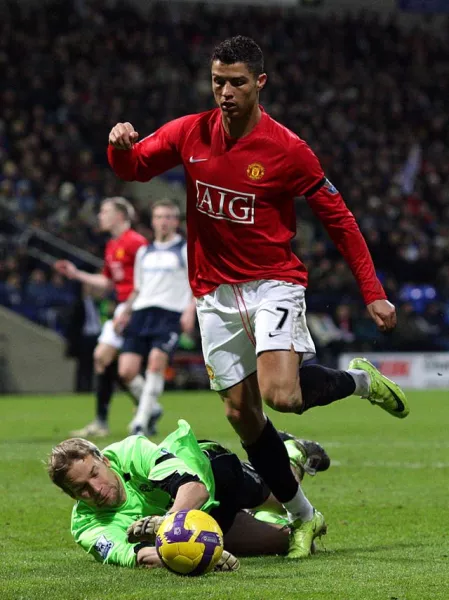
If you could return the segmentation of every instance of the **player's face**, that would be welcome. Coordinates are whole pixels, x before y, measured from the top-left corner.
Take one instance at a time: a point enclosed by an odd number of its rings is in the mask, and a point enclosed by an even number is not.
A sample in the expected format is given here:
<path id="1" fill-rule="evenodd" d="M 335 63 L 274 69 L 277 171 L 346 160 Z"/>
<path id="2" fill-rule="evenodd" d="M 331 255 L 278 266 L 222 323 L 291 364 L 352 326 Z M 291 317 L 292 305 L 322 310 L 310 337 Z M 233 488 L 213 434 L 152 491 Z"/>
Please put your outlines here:
<path id="1" fill-rule="evenodd" d="M 169 207 L 160 206 L 155 208 L 152 215 L 152 225 L 156 239 L 165 238 L 175 234 L 179 225 L 179 219 L 176 211 Z"/>
<path id="2" fill-rule="evenodd" d="M 72 495 L 75 499 L 83 501 L 90 506 L 99 508 L 102 507 L 117 507 L 125 500 L 126 496 L 122 483 L 117 474 L 109 467 L 110 463 L 106 456 L 101 460 L 89 454 L 85 459 L 74 461 L 67 474 L 67 485 Z"/>
<path id="3" fill-rule="evenodd" d="M 262 74 L 257 77 L 249 71 L 245 63 L 238 62 L 230 65 L 222 63 L 221 61 L 213 61 L 211 73 L 212 75 L 212 87 L 215 100 L 224 115 L 230 119 L 236 119 L 244 117 L 251 111 L 258 102 L 258 96 L 260 91 L 264 86 L 266 82 L 266 75 Z"/>
<path id="4" fill-rule="evenodd" d="M 101 230 L 105 232 L 110 232 L 120 223 L 123 218 L 122 214 L 118 211 L 116 209 L 113 203 L 109 202 L 104 202 L 101 206 L 99 211 L 98 218 Z"/>

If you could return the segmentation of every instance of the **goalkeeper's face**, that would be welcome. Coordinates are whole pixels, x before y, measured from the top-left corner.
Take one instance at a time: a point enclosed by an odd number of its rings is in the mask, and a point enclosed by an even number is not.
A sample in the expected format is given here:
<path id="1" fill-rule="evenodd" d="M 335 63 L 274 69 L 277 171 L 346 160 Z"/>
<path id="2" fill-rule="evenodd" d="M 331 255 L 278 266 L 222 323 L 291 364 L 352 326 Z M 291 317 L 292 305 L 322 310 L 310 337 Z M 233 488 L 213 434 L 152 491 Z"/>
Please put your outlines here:
<path id="1" fill-rule="evenodd" d="M 116 473 L 111 469 L 109 460 L 105 457 L 100 458 L 90 455 L 85 458 L 86 459 L 74 461 L 67 473 L 66 482 L 67 489 L 71 496 L 78 500 L 81 500 L 90 506 L 100 508 L 106 507 L 113 508 L 122 504 L 126 498 L 126 494 L 122 482 Z"/>

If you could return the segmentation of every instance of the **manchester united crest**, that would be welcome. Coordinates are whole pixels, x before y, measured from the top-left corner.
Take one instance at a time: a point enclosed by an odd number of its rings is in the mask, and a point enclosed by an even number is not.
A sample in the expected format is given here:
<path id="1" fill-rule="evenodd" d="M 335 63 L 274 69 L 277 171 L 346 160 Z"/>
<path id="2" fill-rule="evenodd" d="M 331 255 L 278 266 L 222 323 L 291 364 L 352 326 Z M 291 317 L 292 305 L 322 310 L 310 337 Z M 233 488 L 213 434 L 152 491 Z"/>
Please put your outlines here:
<path id="1" fill-rule="evenodd" d="M 119 260 L 124 258 L 125 254 L 125 252 L 124 248 L 121 247 L 117 249 L 115 254 L 115 258 Z"/>
<path id="2" fill-rule="evenodd" d="M 260 163 L 254 162 L 256 163 L 251 163 L 247 168 L 247 174 L 250 179 L 255 180 L 253 181 L 259 180 L 263 177 L 265 173 L 265 169 L 263 165 Z"/>
<path id="3" fill-rule="evenodd" d="M 210 365 L 208 364 L 206 364 L 206 370 L 210 380 L 214 380 L 215 379 L 215 375 L 214 371 Z"/>

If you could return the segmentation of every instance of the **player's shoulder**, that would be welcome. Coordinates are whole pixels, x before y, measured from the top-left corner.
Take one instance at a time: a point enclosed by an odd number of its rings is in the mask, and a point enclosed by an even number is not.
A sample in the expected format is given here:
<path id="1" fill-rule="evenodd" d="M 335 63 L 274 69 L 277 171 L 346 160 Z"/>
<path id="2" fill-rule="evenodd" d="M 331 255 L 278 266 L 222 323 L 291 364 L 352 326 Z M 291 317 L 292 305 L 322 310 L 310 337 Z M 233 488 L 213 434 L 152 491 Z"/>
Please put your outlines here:
<path id="1" fill-rule="evenodd" d="M 264 113 L 264 120 L 265 118 L 264 128 L 265 134 L 276 144 L 280 146 L 288 153 L 293 150 L 308 149 L 309 147 L 306 141 L 304 140 L 297 134 L 279 122 L 267 113 Z"/>
<path id="2" fill-rule="evenodd" d="M 197 113 L 184 118 L 187 120 L 184 123 L 184 131 L 187 138 L 190 134 L 194 132 L 203 132 L 208 131 L 210 132 L 216 123 L 218 118 L 220 118 L 220 112 L 218 108 L 217 108 Z"/>
<path id="3" fill-rule="evenodd" d="M 187 136 L 191 131 L 201 127 L 205 124 L 214 123 L 217 117 L 218 109 L 213 109 L 211 110 L 189 114 L 170 121 L 167 125 L 170 128 L 177 131 L 183 135 Z"/>
<path id="4" fill-rule="evenodd" d="M 122 242 L 127 245 L 131 249 L 135 249 L 141 246 L 149 244 L 147 240 L 144 236 L 133 229 L 129 229 L 122 235 Z"/>

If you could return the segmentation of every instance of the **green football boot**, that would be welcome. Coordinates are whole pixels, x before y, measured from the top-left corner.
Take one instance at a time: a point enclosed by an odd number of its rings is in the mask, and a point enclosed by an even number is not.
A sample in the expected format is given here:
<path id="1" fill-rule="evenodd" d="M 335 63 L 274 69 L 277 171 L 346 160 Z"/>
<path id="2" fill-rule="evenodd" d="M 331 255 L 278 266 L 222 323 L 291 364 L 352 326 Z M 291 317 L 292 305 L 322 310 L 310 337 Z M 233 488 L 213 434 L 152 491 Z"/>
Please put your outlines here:
<path id="1" fill-rule="evenodd" d="M 314 552 L 314 539 L 326 534 L 327 528 L 324 517 L 321 513 L 314 509 L 314 513 L 312 519 L 304 522 L 299 520 L 294 521 L 291 525 L 292 530 L 287 558 L 292 559 L 301 559 L 306 558 Z"/>
<path id="2" fill-rule="evenodd" d="M 318 442 L 297 438 L 288 432 L 280 431 L 278 433 L 283 441 L 289 455 L 290 463 L 300 471 L 302 480 L 304 472 L 312 476 L 316 475 L 317 472 L 321 472 L 327 470 L 330 465 L 330 458 L 322 446 Z"/>
<path id="3" fill-rule="evenodd" d="M 406 397 L 400 386 L 395 383 L 380 373 L 381 372 L 365 358 L 354 358 L 349 364 L 349 369 L 356 369 L 365 371 L 369 375 L 370 381 L 368 394 L 362 397 L 367 399 L 374 405 L 378 406 L 397 418 L 405 418 L 409 413 L 409 408 Z"/>

